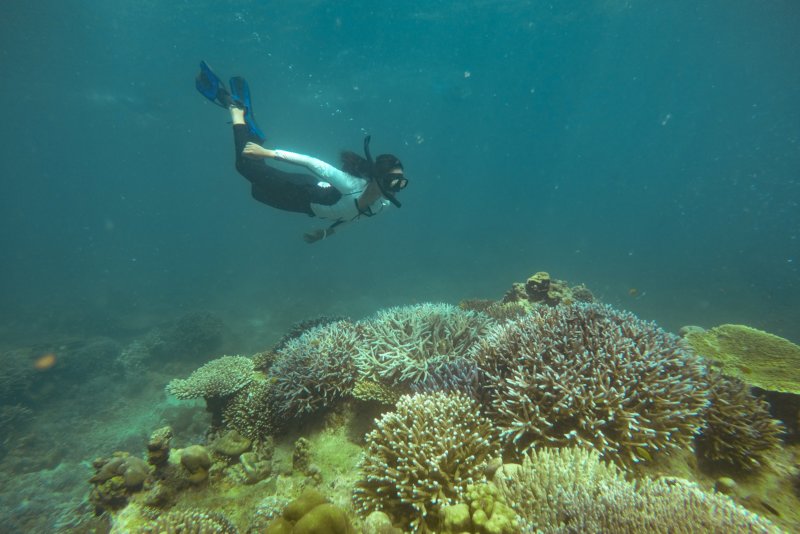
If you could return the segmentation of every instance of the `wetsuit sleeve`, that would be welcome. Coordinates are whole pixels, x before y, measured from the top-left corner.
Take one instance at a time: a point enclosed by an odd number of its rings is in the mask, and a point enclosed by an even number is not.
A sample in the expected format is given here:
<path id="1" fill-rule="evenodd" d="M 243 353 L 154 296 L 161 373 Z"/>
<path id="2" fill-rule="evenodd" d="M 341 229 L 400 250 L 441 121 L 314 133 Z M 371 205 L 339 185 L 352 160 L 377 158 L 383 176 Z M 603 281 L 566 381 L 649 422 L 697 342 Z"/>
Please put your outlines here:
<path id="1" fill-rule="evenodd" d="M 316 175 L 328 182 L 343 194 L 360 191 L 364 189 L 363 181 L 344 172 L 323 161 L 312 157 L 283 150 L 275 150 L 275 159 L 289 163 L 304 166 Z"/>

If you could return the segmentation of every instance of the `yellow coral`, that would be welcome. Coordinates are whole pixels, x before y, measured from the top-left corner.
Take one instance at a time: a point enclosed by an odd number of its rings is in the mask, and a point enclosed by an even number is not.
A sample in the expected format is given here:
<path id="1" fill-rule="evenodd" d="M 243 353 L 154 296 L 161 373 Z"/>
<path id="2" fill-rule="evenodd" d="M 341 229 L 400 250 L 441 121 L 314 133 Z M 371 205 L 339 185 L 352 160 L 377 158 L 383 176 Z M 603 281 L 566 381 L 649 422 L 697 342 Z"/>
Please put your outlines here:
<path id="1" fill-rule="evenodd" d="M 747 383 L 766 390 L 796 394 L 800 394 L 800 347 L 783 338 L 747 326 L 726 324 L 704 332 L 690 332 L 685 338 L 696 352 L 708 358 L 721 368 L 724 374 L 738 378 Z"/>

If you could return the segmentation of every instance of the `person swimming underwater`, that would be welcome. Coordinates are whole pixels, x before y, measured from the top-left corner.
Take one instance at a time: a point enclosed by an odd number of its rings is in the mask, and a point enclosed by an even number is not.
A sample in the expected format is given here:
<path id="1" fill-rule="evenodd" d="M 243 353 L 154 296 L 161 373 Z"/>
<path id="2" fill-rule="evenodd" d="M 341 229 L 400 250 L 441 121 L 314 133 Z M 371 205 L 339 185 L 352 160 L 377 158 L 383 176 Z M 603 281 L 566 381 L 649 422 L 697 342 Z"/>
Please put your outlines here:
<path id="1" fill-rule="evenodd" d="M 248 84 L 244 78 L 237 76 L 230 78 L 230 92 L 203 60 L 195 84 L 198 91 L 213 103 L 229 110 L 233 126 L 237 171 L 251 183 L 251 194 L 257 201 L 282 210 L 301 213 L 331 221 L 331 225 L 303 235 L 306 242 L 312 243 L 333 235 L 343 224 L 375 215 L 391 204 L 401 207 L 395 195 L 408 185 L 401 161 L 394 155 L 384 153 L 373 159 L 369 150 L 370 136 L 366 137 L 363 145 L 364 157 L 350 151 L 341 151 L 341 169 L 313 157 L 283 150 L 268 149 L 261 146 L 265 140 L 264 134 L 255 122 Z M 275 160 L 305 167 L 312 174 L 287 172 L 267 164 L 265 160 Z"/>

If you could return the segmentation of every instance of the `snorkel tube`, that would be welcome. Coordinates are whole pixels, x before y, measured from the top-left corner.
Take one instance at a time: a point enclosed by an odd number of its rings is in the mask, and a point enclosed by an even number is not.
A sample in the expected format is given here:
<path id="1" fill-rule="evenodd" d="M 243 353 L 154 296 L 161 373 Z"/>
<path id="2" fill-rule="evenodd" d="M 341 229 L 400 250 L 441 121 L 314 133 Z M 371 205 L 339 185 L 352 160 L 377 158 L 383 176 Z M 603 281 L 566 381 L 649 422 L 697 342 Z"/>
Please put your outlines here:
<path id="1" fill-rule="evenodd" d="M 375 181 L 382 195 L 394 205 L 399 208 L 402 206 L 393 194 L 388 192 L 384 185 L 384 177 L 376 177 L 370 176 L 371 179 Z M 363 146 L 365 157 L 369 164 L 372 170 L 374 167 L 374 161 L 371 155 L 370 149 L 369 147 L 371 139 L 371 135 L 367 135 L 364 139 Z"/>

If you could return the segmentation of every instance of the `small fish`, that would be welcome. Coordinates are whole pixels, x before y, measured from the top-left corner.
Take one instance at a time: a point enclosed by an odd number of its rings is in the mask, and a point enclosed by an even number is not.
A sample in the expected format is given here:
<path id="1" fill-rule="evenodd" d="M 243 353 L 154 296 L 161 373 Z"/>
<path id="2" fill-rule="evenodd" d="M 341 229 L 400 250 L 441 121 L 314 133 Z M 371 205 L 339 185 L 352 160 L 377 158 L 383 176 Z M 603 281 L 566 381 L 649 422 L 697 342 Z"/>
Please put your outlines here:
<path id="1" fill-rule="evenodd" d="M 645 448 L 641 447 L 636 447 L 636 451 L 639 456 L 644 459 L 648 461 L 652 462 L 652 458 L 650 454 Z"/>
<path id="2" fill-rule="evenodd" d="M 634 297 L 634 298 L 638 296 L 639 296 L 640 293 L 637 287 L 632 287 L 628 289 L 628 292 L 629 296 Z"/>

